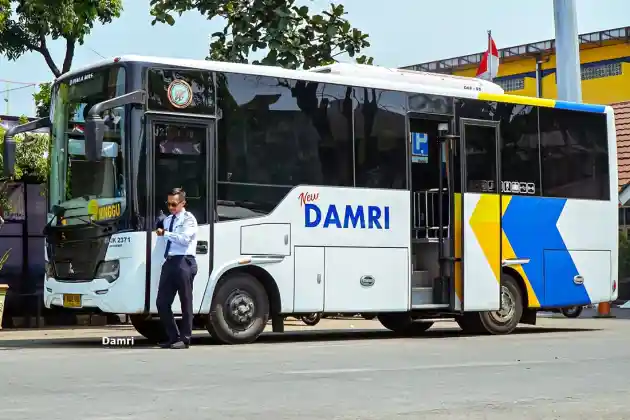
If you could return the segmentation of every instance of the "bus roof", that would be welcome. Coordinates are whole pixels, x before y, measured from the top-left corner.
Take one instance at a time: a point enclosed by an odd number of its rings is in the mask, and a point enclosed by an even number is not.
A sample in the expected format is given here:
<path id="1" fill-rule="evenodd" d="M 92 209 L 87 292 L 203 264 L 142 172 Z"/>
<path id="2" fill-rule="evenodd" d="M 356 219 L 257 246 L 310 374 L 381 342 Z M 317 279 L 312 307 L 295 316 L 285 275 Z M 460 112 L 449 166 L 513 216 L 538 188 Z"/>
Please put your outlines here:
<path id="1" fill-rule="evenodd" d="M 219 72 L 237 73 L 334 84 L 345 86 L 353 86 L 404 92 L 466 98 L 508 103 L 602 113 L 612 113 L 612 108 L 606 106 L 567 102 L 558 100 L 505 94 L 502 88 L 497 84 L 480 79 L 449 75 L 355 64 L 334 64 L 306 70 L 292 70 L 279 67 L 212 61 L 135 55 L 127 55 L 100 61 L 88 66 L 78 68 L 59 77 L 56 81 L 62 81 L 88 72 L 93 69 L 117 63 L 136 62 L 159 66 L 198 69 Z"/>
<path id="2" fill-rule="evenodd" d="M 290 70 L 279 67 L 201 60 L 196 60 L 160 57 L 128 55 L 97 62 L 91 65 L 78 68 L 59 77 L 56 81 L 62 81 L 90 71 L 95 68 L 121 62 L 139 62 L 156 65 L 189 68 L 220 72 L 236 73 L 293 79 L 352 86 L 366 87 L 378 89 L 416 93 L 475 98 L 479 92 L 502 94 L 503 90 L 499 85 L 479 79 L 405 70 L 393 69 L 375 66 L 344 64 L 321 67 L 309 70 Z"/>

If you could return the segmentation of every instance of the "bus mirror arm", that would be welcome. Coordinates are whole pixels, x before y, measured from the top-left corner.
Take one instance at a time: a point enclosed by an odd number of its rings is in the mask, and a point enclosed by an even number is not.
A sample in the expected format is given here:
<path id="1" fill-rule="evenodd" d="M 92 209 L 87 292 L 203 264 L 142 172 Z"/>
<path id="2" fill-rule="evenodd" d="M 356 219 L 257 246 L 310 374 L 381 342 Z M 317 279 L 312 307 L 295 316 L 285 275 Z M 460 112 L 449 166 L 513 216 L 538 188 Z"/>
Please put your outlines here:
<path id="1" fill-rule="evenodd" d="M 105 124 L 101 115 L 104 111 L 130 104 L 139 105 L 145 104 L 147 96 L 145 90 L 138 90 L 133 92 L 100 102 L 91 107 L 86 118 L 85 125 L 85 136 L 86 140 L 85 149 L 87 161 L 100 161 L 102 154 L 102 146 L 105 129 Z"/>
<path id="2" fill-rule="evenodd" d="M 44 117 L 30 122 L 12 127 L 5 132 L 4 139 L 3 162 L 4 160 L 4 175 L 9 178 L 13 176 L 15 171 L 16 143 L 14 139 L 15 135 L 26 132 L 36 130 L 41 128 L 50 127 L 51 122 L 49 117 Z"/>

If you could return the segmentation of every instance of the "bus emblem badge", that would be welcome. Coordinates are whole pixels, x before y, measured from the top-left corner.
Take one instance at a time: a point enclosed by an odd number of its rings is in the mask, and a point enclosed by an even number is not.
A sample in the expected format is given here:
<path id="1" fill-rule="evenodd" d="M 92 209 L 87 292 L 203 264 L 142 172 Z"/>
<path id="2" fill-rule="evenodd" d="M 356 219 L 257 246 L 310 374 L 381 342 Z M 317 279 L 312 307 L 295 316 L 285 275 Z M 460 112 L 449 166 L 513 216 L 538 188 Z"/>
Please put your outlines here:
<path id="1" fill-rule="evenodd" d="M 185 81 L 177 79 L 179 80 L 173 80 L 168 87 L 167 91 L 169 102 L 176 108 L 183 109 L 188 107 L 192 102 L 193 98 L 193 94 L 191 86 Z"/>

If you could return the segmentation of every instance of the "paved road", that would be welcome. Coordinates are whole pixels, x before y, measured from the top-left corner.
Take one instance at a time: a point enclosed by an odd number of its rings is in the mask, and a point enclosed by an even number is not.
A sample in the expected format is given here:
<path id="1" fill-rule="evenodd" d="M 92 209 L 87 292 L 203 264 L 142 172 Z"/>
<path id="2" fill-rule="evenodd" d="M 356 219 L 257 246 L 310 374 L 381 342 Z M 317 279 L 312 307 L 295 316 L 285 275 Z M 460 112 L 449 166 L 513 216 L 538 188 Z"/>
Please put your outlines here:
<path id="1" fill-rule="evenodd" d="M 259 343 L 247 346 L 216 346 L 204 337 L 196 339 L 194 348 L 182 351 L 153 349 L 139 339 L 131 349 L 106 349 L 97 338 L 74 338 L 70 340 L 46 340 L 0 339 L 0 419 L 174 419 L 255 419 L 259 420 L 312 419 L 416 420 L 421 419 L 627 419 L 630 412 L 630 337 L 628 320 L 560 319 L 539 319 L 541 327 L 521 329 L 518 334 L 500 337 L 464 337 L 448 323 L 441 323 L 424 338 L 402 339 L 380 330 L 356 330 L 377 325 L 376 321 L 351 321 L 355 329 L 342 334 L 333 332 L 321 333 L 297 332 L 282 336 L 267 335 Z M 329 321 L 321 325 L 329 328 L 333 325 L 349 327 L 348 321 Z"/>

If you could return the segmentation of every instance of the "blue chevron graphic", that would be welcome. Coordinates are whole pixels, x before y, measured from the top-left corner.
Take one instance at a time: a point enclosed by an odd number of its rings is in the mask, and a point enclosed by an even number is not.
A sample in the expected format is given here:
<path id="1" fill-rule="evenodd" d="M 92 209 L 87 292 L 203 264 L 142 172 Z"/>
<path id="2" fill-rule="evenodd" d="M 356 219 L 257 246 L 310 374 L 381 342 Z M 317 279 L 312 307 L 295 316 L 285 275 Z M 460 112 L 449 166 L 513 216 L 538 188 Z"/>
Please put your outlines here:
<path id="1" fill-rule="evenodd" d="M 513 196 L 502 219 L 502 227 L 515 253 L 518 258 L 529 258 L 530 262 L 522 266 L 540 302 L 542 307 L 566 306 L 590 303 L 590 299 L 584 285 L 575 285 L 573 279 L 579 273 L 557 227 L 557 223 L 566 203 L 566 199 L 534 197 Z"/>

